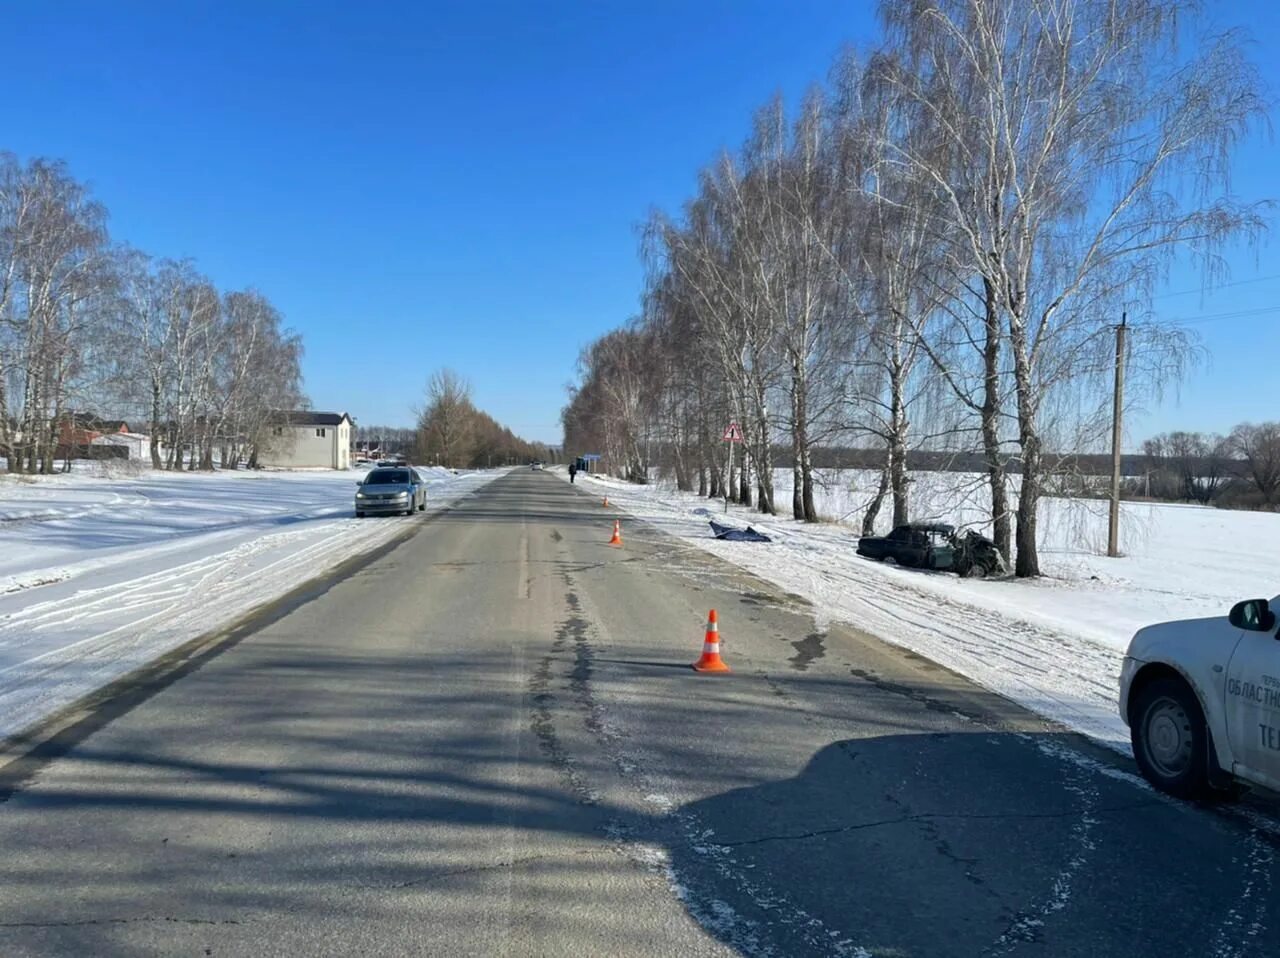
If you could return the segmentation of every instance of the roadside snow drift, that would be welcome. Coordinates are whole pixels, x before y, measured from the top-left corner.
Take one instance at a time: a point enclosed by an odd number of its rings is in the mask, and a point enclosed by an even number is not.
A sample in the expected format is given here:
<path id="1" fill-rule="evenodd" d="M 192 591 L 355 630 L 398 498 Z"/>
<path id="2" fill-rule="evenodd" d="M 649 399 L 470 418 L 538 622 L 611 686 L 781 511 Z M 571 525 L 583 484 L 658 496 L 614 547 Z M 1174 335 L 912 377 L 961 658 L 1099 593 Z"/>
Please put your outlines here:
<path id="1" fill-rule="evenodd" d="M 134 478 L 92 478 L 75 474 L 34 479 L 0 477 L 0 739 L 31 726 L 63 706 L 190 639 L 223 626 L 345 560 L 387 542 L 414 520 L 404 517 L 354 519 L 354 487 L 362 472 L 243 472 L 176 474 L 150 471 Z M 427 512 L 438 510 L 494 478 L 499 472 L 453 474 L 444 469 L 419 469 L 428 483 Z"/>

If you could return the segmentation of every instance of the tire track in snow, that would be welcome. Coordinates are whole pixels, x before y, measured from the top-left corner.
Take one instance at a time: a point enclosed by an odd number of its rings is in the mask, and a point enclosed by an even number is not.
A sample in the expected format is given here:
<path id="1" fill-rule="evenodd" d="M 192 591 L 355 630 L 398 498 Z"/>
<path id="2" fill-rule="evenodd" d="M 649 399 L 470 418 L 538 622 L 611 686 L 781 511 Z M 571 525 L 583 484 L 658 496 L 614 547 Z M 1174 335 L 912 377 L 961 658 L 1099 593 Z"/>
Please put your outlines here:
<path id="1" fill-rule="evenodd" d="M 1044 700 L 1054 702 L 1053 716 L 1073 715 L 1072 725 L 1103 734 L 1089 711 L 1113 712 L 1116 708 L 1119 671 L 1124 656 L 1114 650 L 1098 645 L 1087 660 L 1090 664 L 1106 662 L 1106 676 L 1082 670 L 1078 649 L 1062 641 L 1060 636 L 1020 621 L 998 617 L 982 610 L 959 606 L 939 597 L 895 585 L 890 591 L 871 579 L 827 571 L 818 574 L 832 584 L 845 583 L 856 585 L 858 591 L 847 599 L 861 606 L 864 614 L 855 618 L 855 625 L 896 645 L 909 648 L 992 687 L 991 679 L 996 676 L 1007 686 L 996 690 L 1008 693 L 1008 686 L 1017 686 L 1013 697 L 1018 701 L 1039 700 L 1043 705 L 1035 710 L 1045 714 Z M 1093 709 L 1082 711 L 1075 697 L 1068 698 L 1049 690 L 1068 686 Z M 904 633 L 904 624 L 920 636 L 930 637 L 935 641 L 913 642 L 911 633 Z M 979 664 L 985 671 L 984 675 L 975 675 L 969 664 Z M 1107 736 L 1108 744 L 1114 744 L 1114 736 Z"/>
<path id="2" fill-rule="evenodd" d="M 11 525 L 30 522 L 34 523 L 81 519 L 110 511 L 117 511 L 122 507 L 145 507 L 150 504 L 150 499 L 144 495 L 136 493 L 130 497 L 120 493 L 110 493 L 110 497 L 75 507 L 52 507 L 26 513 L 0 514 L 0 524 Z"/>

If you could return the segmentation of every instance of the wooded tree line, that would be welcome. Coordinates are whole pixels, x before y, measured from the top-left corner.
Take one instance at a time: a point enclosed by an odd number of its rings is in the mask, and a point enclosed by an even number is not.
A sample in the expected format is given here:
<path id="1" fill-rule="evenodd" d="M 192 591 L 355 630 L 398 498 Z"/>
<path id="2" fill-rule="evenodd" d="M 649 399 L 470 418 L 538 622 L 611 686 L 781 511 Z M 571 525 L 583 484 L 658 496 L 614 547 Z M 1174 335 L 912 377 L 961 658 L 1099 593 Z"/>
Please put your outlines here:
<path id="1" fill-rule="evenodd" d="M 472 403 L 470 384 L 452 369 L 442 369 L 433 374 L 426 388 L 425 404 L 418 415 L 415 461 L 424 465 L 440 465 L 452 468 L 485 468 L 504 465 L 524 464 L 534 460 L 553 461 L 552 451 L 545 445 L 523 440 Z"/>
<path id="2" fill-rule="evenodd" d="M 79 412 L 111 410 L 118 418 L 147 425 L 152 467 L 202 469 L 253 458 L 268 435 L 272 411 L 302 407 L 301 338 L 285 328 L 279 311 L 258 291 L 221 291 L 190 262 L 158 259 L 110 240 L 106 210 L 60 161 L 33 159 L 24 164 L 11 154 L 0 153 L 0 450 L 12 472 L 53 472 L 62 427 Z"/>
<path id="3" fill-rule="evenodd" d="M 1052 452 L 1104 449 L 1111 408 L 1115 324 L 1128 314 L 1127 397 L 1137 403 L 1181 374 L 1196 348 L 1184 331 L 1149 321 L 1152 291 L 1173 264 L 1194 266 L 1210 283 L 1221 273 L 1223 244 L 1256 238 L 1264 230 L 1263 208 L 1234 200 L 1227 184 L 1232 152 L 1266 114 L 1260 82 L 1236 31 L 1188 40 L 1199 10 L 1187 0 L 918 0 L 880 4 L 884 42 L 865 56 L 847 52 L 790 116 L 779 98 L 756 112 L 747 141 L 700 171 L 697 190 L 677 215 L 654 212 L 643 231 L 647 281 L 640 315 L 587 347 L 563 419 L 567 452 L 599 451 L 612 471 L 641 481 L 652 464 L 671 469 L 680 487 L 774 510 L 772 448 L 782 442 L 792 449 L 794 517 L 814 521 L 812 450 L 828 444 L 873 445 L 882 451 L 882 482 L 863 519 L 869 530 L 888 499 L 894 524 L 910 520 L 909 449 L 950 449 L 983 455 L 992 537 L 1022 576 L 1038 575 L 1036 519 Z M 746 432 L 742 468 L 728 471 L 721 434 L 730 420 Z M 654 447 L 669 461 L 650 462 Z"/>
<path id="4" fill-rule="evenodd" d="M 1232 507 L 1280 509 L 1280 422 L 1240 423 L 1227 435 L 1187 431 L 1168 432 L 1148 439 L 1142 444 L 1147 470 L 1141 481 L 1129 483 L 1128 493 L 1159 499 Z"/>

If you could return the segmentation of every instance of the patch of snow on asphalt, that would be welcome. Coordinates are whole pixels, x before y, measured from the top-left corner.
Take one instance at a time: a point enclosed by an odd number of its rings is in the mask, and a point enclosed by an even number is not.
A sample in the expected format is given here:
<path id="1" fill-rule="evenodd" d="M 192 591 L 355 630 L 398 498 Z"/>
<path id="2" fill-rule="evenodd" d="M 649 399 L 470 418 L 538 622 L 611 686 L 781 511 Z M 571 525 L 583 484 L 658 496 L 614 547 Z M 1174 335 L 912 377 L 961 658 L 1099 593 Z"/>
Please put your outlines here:
<path id="1" fill-rule="evenodd" d="M 1212 955 L 1216 958 L 1236 958 L 1256 952 L 1255 947 L 1265 931 L 1266 907 L 1272 893 L 1272 873 L 1275 856 L 1271 843 L 1261 838 L 1256 828 L 1250 834 L 1245 846 L 1244 862 L 1245 880 L 1235 905 L 1229 910 L 1214 937 Z"/>

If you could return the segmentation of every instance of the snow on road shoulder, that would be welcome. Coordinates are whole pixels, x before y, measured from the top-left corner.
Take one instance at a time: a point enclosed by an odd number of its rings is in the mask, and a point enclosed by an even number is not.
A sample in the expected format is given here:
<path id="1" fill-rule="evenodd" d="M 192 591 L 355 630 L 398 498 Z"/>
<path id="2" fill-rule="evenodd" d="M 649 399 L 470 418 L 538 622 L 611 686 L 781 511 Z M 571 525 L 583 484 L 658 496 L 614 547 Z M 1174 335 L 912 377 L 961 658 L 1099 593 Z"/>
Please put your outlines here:
<path id="1" fill-rule="evenodd" d="M 409 518 L 353 518 L 356 472 L 178 474 L 150 472 L 129 479 L 97 479 L 73 475 L 32 482 L 0 481 L 0 739 L 26 729 L 80 697 L 197 636 L 216 630 L 348 559 L 382 546 L 404 530 Z M 499 471 L 454 474 L 445 470 L 422 469 L 428 488 L 428 512 L 439 511 L 503 473 Z"/>
<path id="2" fill-rule="evenodd" d="M 728 521 L 740 526 L 751 524 L 775 538 L 767 546 L 721 541 L 711 537 L 707 520 L 722 517 L 722 504 L 656 485 L 636 486 L 603 477 L 579 476 L 580 485 L 608 496 L 611 504 L 814 603 L 819 626 L 837 620 L 933 660 L 1018 703 L 1119 750 L 1128 751 L 1128 732 L 1117 711 L 1119 671 L 1129 633 L 1127 616 L 1109 614 L 1113 601 L 1102 583 L 1091 580 L 1025 582 L 972 580 L 871 562 L 856 556 L 856 531 L 836 524 L 809 525 L 732 507 Z M 1108 632 L 1097 625 L 1103 621 L 1119 622 Z"/>

